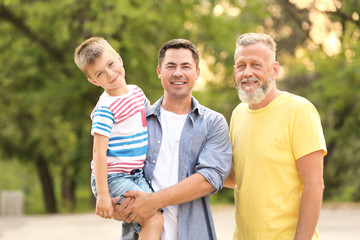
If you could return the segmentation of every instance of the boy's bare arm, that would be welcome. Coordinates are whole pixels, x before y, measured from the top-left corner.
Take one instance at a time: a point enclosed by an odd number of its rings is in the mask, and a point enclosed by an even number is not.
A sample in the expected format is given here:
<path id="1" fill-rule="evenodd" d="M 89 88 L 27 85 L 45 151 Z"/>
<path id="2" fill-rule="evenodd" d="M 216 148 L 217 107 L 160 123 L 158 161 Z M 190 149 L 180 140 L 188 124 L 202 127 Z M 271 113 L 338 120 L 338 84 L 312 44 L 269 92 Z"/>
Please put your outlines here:
<path id="1" fill-rule="evenodd" d="M 95 133 L 94 136 L 93 159 L 95 179 L 96 181 L 97 195 L 96 214 L 104 218 L 112 218 L 113 207 L 110 198 L 107 177 L 107 162 L 106 153 L 108 146 L 109 138 L 105 136 Z"/>

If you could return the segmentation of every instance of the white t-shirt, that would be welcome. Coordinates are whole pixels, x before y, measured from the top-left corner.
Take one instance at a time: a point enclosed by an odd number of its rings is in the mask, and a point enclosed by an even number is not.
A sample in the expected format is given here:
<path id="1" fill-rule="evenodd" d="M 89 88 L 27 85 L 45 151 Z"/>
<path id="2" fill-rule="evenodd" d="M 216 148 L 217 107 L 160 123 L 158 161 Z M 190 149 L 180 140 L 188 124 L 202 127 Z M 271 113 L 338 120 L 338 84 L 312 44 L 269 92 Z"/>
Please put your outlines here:
<path id="1" fill-rule="evenodd" d="M 166 111 L 161 107 L 160 115 L 162 130 L 162 141 L 158 158 L 153 174 L 152 185 L 155 191 L 158 191 L 174 185 L 178 183 L 179 150 L 179 143 L 183 127 L 188 114 L 180 115 Z M 178 205 L 165 207 L 164 210 L 164 227 L 161 236 L 161 240 L 173 240 L 178 238 Z"/>

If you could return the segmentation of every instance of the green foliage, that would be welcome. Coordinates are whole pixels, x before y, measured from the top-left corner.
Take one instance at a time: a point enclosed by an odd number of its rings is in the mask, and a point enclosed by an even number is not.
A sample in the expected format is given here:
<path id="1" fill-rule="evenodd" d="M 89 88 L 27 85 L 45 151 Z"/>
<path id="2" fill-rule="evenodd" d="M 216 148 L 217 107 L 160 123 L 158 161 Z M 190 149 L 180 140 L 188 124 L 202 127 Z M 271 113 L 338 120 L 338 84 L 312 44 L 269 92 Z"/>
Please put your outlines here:
<path id="1" fill-rule="evenodd" d="M 210 203 L 219 204 L 224 204 L 233 203 L 234 201 L 234 190 L 232 189 L 226 188 L 222 188 L 217 194 L 213 195 L 211 195 Z"/>
<path id="2" fill-rule="evenodd" d="M 226 9 L 239 7 L 235 1 L 220 6 L 217 1 L 117 1 L 76 1 L 72 0 L 56 1 L 30 1 L 0 1 L 0 29 L 2 37 L 0 63 L 6 67 L 0 73 L 0 106 L 2 110 L 0 117 L 0 141 L 1 161 L 14 158 L 22 162 L 33 163 L 41 182 L 47 211 L 74 211 L 77 205 L 76 198 L 88 195 L 80 192 L 89 181 L 91 152 L 90 120 L 89 115 L 102 91 L 88 83 L 85 76 L 77 69 L 73 61 L 74 48 L 87 38 L 93 36 L 104 36 L 121 55 L 124 61 L 127 82 L 141 86 L 152 103 L 159 98 L 163 91 L 156 74 L 157 58 L 158 49 L 164 42 L 173 38 L 188 38 L 198 45 L 204 59 L 210 58 L 217 59 L 207 64 L 210 70 L 215 72 L 216 79 L 205 79 L 205 81 L 221 81 L 224 95 L 218 95 L 222 91 L 214 84 L 196 93 L 204 104 L 217 110 L 226 109 L 224 113 L 229 119 L 232 109 L 238 101 L 229 83 L 233 84 L 232 75 L 232 53 L 236 37 L 239 33 L 247 30 L 250 25 L 253 30 L 261 23 L 264 10 L 258 11 L 261 1 L 254 1 L 246 5 L 240 4 L 241 8 L 247 8 L 246 14 L 229 16 Z M 249 24 L 239 26 L 239 22 L 243 22 L 242 16 Z M 214 12 L 216 6 L 224 11 Z M 41 172 L 38 166 L 45 166 Z"/>
<path id="3" fill-rule="evenodd" d="M 32 174 L 35 170 L 31 164 L 22 163 L 16 160 L 10 161 L 0 161 L 0 173 L 1 171 L 0 180 L 0 190 L 19 190 L 23 191 L 24 195 L 24 209 L 26 214 L 39 213 L 43 213 L 45 212 L 43 200 L 39 197 L 41 194 L 41 189 L 39 181 L 36 175 Z"/>
<path id="4" fill-rule="evenodd" d="M 360 131 L 358 127 L 360 123 L 360 108 L 358 103 L 360 99 L 360 54 L 359 47 L 360 25 L 352 21 L 350 16 L 348 21 L 342 22 L 344 31 L 341 37 L 341 42 L 342 48 L 340 54 L 333 56 L 327 56 L 322 48 L 316 48 L 312 50 L 301 48 L 301 54 L 296 58 L 292 57 L 284 58 L 286 66 L 291 70 L 284 85 L 289 89 L 311 100 L 318 109 L 322 120 L 323 127 L 328 149 L 328 153 L 325 159 L 325 165 L 324 176 L 326 188 L 324 194 L 324 199 L 339 201 L 360 201 L 360 183 L 359 179 L 360 159 Z M 351 16 L 356 9 L 359 13 L 360 7 L 358 3 L 354 1 L 344 1 L 344 8 L 338 11 L 343 13 L 342 20 L 346 15 Z M 340 21 L 339 16 L 333 13 L 332 17 L 333 21 Z"/>
<path id="5" fill-rule="evenodd" d="M 359 24 L 350 19 L 354 11 L 360 12 L 358 3 L 354 0 L 343 1 L 339 12 L 326 13 L 335 22 L 343 23 L 342 53 L 333 57 L 326 56 L 320 45 L 311 42 L 307 25 L 311 25 L 309 18 L 310 9 L 300 9 L 286 0 L 247 1 L 231 0 L 218 1 L 208 0 L 160 0 L 147 1 L 139 0 L 105 1 L 95 0 L 31 1 L 17 0 L 0 0 L 0 63 L 2 67 L 0 80 L 0 164 L 7 164 L 10 173 L 14 167 L 18 167 L 25 177 L 31 177 L 27 183 L 14 182 L 16 188 L 27 189 L 31 212 L 49 211 L 49 205 L 60 202 L 60 211 L 75 211 L 88 209 L 94 203 L 88 186 L 89 181 L 92 140 L 89 133 L 91 125 L 89 115 L 102 91 L 87 82 L 86 78 L 76 67 L 73 61 L 74 48 L 87 38 L 93 36 L 104 36 L 123 57 L 127 82 L 141 87 L 152 103 L 164 93 L 156 73 L 158 48 L 166 41 L 175 38 L 188 38 L 201 50 L 202 77 L 206 85 L 193 92 L 195 97 L 203 104 L 224 114 L 228 121 L 235 106 L 239 103 L 233 78 L 233 53 L 237 36 L 245 32 L 266 32 L 272 35 L 278 43 L 278 57 L 287 70 L 285 80 L 280 83 L 284 88 L 309 98 L 318 109 L 322 117 L 329 152 L 326 162 L 325 174 L 327 199 L 342 195 L 346 200 L 360 201 L 360 182 L 354 180 L 359 172 L 359 107 L 356 103 L 359 99 Z M 230 190 L 224 190 L 212 197 L 215 201 L 232 200 Z M 12 185 L 6 175 L 0 174 L 0 190 Z M 45 176 L 38 166 L 48 167 L 49 180 L 34 180 Z M 42 190 L 52 178 L 54 191 Z M 304 49 L 303 57 L 294 57 L 293 53 L 300 48 Z M 32 195 L 44 191 L 44 201 Z M 39 203 L 47 205 L 46 209 L 38 207 Z M 56 194 L 52 201 L 48 195 Z M 12 165 L 12 161 L 19 161 L 16 166 Z M 312 48 L 307 48 L 310 41 Z"/>

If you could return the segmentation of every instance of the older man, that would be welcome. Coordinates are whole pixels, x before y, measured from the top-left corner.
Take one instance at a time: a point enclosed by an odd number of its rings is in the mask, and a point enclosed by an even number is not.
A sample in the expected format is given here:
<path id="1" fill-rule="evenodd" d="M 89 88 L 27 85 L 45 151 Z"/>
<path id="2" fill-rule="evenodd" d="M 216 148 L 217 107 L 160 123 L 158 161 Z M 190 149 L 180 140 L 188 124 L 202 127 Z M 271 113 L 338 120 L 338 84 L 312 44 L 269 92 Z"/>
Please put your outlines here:
<path id="1" fill-rule="evenodd" d="M 326 147 L 319 116 L 314 106 L 307 99 L 277 89 L 275 79 L 279 72 L 279 64 L 276 60 L 276 44 L 272 38 L 265 34 L 248 33 L 240 36 L 236 42 L 234 73 L 238 90 L 238 94 L 242 103 L 237 106 L 232 115 L 230 127 L 230 135 L 233 151 L 233 165 L 231 173 L 224 186 L 235 188 L 236 220 L 236 228 L 232 239 L 251 240 L 295 240 L 319 239 L 316 228 L 320 212 L 324 187 L 323 178 L 323 158 L 326 153 Z"/>

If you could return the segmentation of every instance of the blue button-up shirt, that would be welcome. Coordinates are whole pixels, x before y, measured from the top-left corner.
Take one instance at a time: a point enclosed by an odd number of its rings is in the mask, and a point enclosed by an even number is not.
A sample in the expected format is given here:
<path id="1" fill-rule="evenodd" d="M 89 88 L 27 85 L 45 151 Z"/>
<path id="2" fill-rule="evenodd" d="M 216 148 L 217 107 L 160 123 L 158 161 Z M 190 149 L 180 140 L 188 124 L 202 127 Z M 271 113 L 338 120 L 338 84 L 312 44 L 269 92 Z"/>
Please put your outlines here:
<path id="1" fill-rule="evenodd" d="M 201 105 L 198 102 L 195 98 L 192 98 L 192 108 L 186 120 L 181 134 L 179 150 L 179 182 L 195 173 L 200 173 L 215 189 L 213 193 L 218 192 L 223 186 L 224 181 L 230 172 L 232 156 L 232 152 L 227 123 L 223 115 Z M 211 240 L 216 239 L 215 229 L 210 208 L 210 194 L 196 200 L 179 205 L 179 233 L 178 240 Z M 148 129 L 149 145 L 144 167 L 145 177 L 150 184 L 156 164 L 160 149 L 162 138 L 162 132 L 160 118 L 160 109 L 163 98 L 160 98 L 154 105 L 146 110 Z M 123 229 L 123 239 L 137 239 L 134 237 L 124 237 L 131 235 L 131 226 L 125 223 Z"/>

